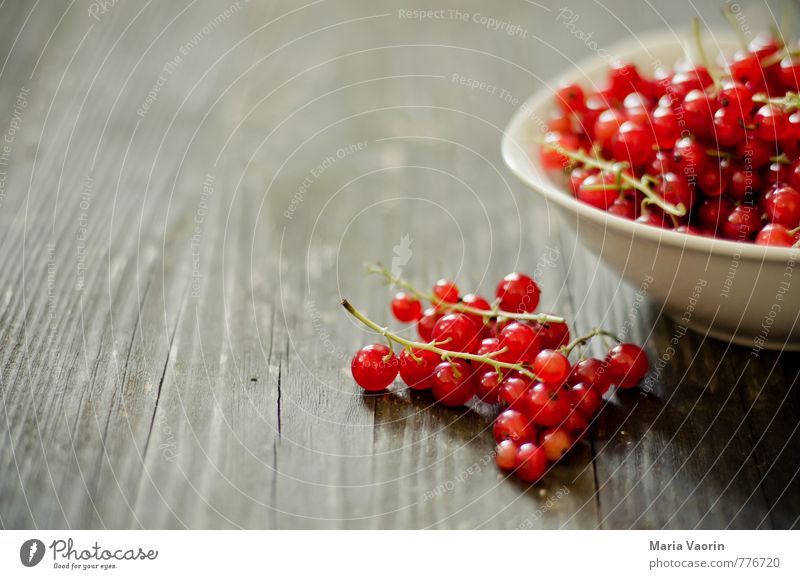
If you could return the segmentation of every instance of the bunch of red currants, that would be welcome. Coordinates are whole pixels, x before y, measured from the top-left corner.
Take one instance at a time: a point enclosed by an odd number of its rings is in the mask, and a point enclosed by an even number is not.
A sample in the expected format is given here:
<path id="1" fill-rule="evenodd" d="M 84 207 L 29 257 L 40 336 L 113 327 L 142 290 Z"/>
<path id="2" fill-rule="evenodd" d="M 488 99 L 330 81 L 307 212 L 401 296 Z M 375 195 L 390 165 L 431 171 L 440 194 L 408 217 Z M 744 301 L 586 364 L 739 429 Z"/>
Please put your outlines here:
<path id="1" fill-rule="evenodd" d="M 545 474 L 548 462 L 556 462 L 587 432 L 591 418 L 602 408 L 604 398 L 612 388 L 632 388 L 643 379 L 649 368 L 647 356 L 641 348 L 631 343 L 618 343 L 609 349 L 604 360 L 582 356 L 573 365 L 568 356 L 583 349 L 595 336 L 612 337 L 600 328 L 572 340 L 568 326 L 562 318 L 548 314 L 535 313 L 541 292 L 534 280 L 524 274 L 512 273 L 499 282 L 494 303 L 474 294 L 460 295 L 456 284 L 440 279 L 430 293 L 422 292 L 379 266 L 374 270 L 404 289 L 392 298 L 391 307 L 394 317 L 401 322 L 414 323 L 422 341 L 411 341 L 396 334 L 370 320 L 345 300 L 342 305 L 363 323 L 385 337 L 389 345 L 373 344 L 360 349 L 352 359 L 351 370 L 355 381 L 366 391 L 382 391 L 393 383 L 398 374 L 408 387 L 415 390 L 429 390 L 438 402 L 447 406 L 461 406 L 476 400 L 501 408 L 493 426 L 497 465 L 527 482 L 536 481 Z M 394 350 L 395 344 L 403 348 L 398 356 Z M 424 310 L 423 301 L 432 305 Z"/>
<path id="2" fill-rule="evenodd" d="M 693 234 L 788 248 L 800 243 L 800 108 L 800 56 L 771 34 L 761 34 L 729 58 L 723 57 L 712 67 L 702 55 L 703 63 L 677 62 L 672 70 L 658 68 L 652 78 L 643 77 L 633 64 L 619 61 L 609 68 L 606 86 L 590 93 L 574 83 L 560 85 L 556 95 L 557 108 L 549 120 L 540 153 L 544 167 L 568 171 L 570 188 L 579 200 L 612 214 L 653 226 Z M 704 56 L 698 33 L 698 52 Z"/>

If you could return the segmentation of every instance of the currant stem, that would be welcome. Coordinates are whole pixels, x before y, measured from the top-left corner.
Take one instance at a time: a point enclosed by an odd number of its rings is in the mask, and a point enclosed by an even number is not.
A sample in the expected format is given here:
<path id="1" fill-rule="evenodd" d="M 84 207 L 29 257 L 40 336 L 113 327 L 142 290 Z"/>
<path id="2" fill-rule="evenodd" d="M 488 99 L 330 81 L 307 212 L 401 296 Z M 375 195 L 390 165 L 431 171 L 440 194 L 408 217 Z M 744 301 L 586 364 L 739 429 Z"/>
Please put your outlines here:
<path id="1" fill-rule="evenodd" d="M 460 302 L 456 303 L 441 302 L 434 294 L 421 291 L 403 278 L 393 274 L 381 263 L 367 265 L 367 272 L 381 275 L 391 284 L 397 285 L 421 300 L 429 302 L 435 306 L 445 306 L 451 310 L 480 316 L 484 319 L 494 317 L 527 321 L 535 321 L 541 323 L 566 323 L 563 318 L 547 314 L 525 313 L 518 313 L 501 310 L 494 303 L 489 311 L 468 306 Z"/>
<path id="2" fill-rule="evenodd" d="M 800 94 L 793 92 L 788 92 L 782 97 L 770 97 L 763 93 L 759 93 L 753 96 L 753 102 L 777 105 L 787 110 L 791 110 L 800 108 Z"/>
<path id="3" fill-rule="evenodd" d="M 348 300 L 343 299 L 340 304 L 352 315 L 366 326 L 374 330 L 387 339 L 395 342 L 407 348 L 413 348 L 432 352 L 447 360 L 454 358 L 459 358 L 490 365 L 500 373 L 501 369 L 518 371 L 534 380 L 538 380 L 537 376 L 521 364 L 515 364 L 497 361 L 490 356 L 481 356 L 462 352 L 450 351 L 439 348 L 432 343 L 415 342 L 401 337 L 372 321 L 350 304 Z"/>
<path id="4" fill-rule="evenodd" d="M 566 356 L 570 355 L 574 348 L 580 345 L 584 345 L 590 341 L 594 336 L 607 336 L 619 342 L 623 341 L 614 334 L 599 328 L 595 328 L 585 335 L 575 338 L 568 344 L 561 348 Z"/>
<path id="5" fill-rule="evenodd" d="M 643 193 L 647 199 L 667 213 L 677 217 L 684 217 L 687 211 L 683 204 L 673 205 L 668 203 L 655 192 L 650 184 L 656 181 L 654 177 L 646 175 L 641 179 L 636 179 L 628 174 L 624 173 L 624 169 L 628 167 L 628 163 L 612 162 L 603 160 L 586 155 L 582 152 L 566 149 L 554 143 L 543 142 L 542 146 L 547 147 L 581 164 L 616 174 L 619 180 L 623 181 L 631 187 Z"/>

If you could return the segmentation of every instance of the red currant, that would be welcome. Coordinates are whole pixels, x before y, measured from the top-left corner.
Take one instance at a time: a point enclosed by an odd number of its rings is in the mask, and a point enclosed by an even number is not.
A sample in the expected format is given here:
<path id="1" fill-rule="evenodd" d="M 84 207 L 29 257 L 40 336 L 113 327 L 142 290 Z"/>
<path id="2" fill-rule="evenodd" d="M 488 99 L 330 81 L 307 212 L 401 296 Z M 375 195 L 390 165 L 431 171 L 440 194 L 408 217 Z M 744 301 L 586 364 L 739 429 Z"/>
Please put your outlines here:
<path id="1" fill-rule="evenodd" d="M 557 92 L 557 99 L 563 111 L 567 113 L 572 112 L 581 112 L 585 107 L 585 95 L 581 86 L 574 83 L 569 83 L 561 86 Z"/>
<path id="2" fill-rule="evenodd" d="M 547 459 L 552 462 L 556 462 L 560 459 L 569 451 L 573 444 L 571 437 L 567 432 L 559 428 L 550 428 L 543 431 L 540 437 L 540 446 L 544 451 Z"/>
<path id="3" fill-rule="evenodd" d="M 433 329 L 438 320 L 442 317 L 442 313 L 434 308 L 427 308 L 420 319 L 418 320 L 417 325 L 418 334 L 423 342 L 430 342 L 432 339 L 432 335 Z"/>
<path id="4" fill-rule="evenodd" d="M 542 348 L 557 349 L 568 344 L 570 340 L 570 333 L 569 328 L 566 323 L 555 322 L 537 323 L 532 323 L 532 327 L 536 333 L 539 343 Z"/>
<path id="5" fill-rule="evenodd" d="M 405 292 L 399 292 L 393 298 L 391 304 L 392 313 L 398 321 L 407 323 L 418 320 L 422 315 L 422 303 L 412 295 Z"/>
<path id="6" fill-rule="evenodd" d="M 499 337 L 499 348 L 506 351 L 499 354 L 496 358 L 501 361 L 511 363 L 527 363 L 532 362 L 541 349 L 537 335 L 532 327 L 522 322 L 512 322 L 504 327 L 501 331 Z"/>
<path id="7" fill-rule="evenodd" d="M 611 386 L 611 376 L 605 361 L 594 358 L 587 358 L 578 362 L 573 367 L 567 383 L 573 386 L 582 383 L 587 384 L 594 388 L 601 395 L 605 394 Z"/>
<path id="8" fill-rule="evenodd" d="M 524 396 L 530 388 L 530 382 L 526 379 L 515 376 L 509 376 L 503 380 L 499 388 L 498 395 L 498 399 L 501 405 L 506 408 L 513 408 L 518 409 L 523 406 Z"/>
<path id="9" fill-rule="evenodd" d="M 399 357 L 399 374 L 404 383 L 413 389 L 420 390 L 427 389 L 432 386 L 432 375 L 435 368 L 441 361 L 440 356 L 433 352 L 417 348 L 413 348 L 411 353 L 405 348 L 401 353 Z"/>
<path id="10" fill-rule="evenodd" d="M 452 351 L 465 352 L 471 353 L 479 346 L 478 341 L 481 329 L 470 317 L 461 313 L 451 313 L 445 315 L 438 320 L 434 326 L 432 333 L 432 339 L 440 348 Z"/>
<path id="11" fill-rule="evenodd" d="M 570 388 L 571 407 L 586 416 L 590 417 L 597 413 L 602 406 L 602 398 L 595 389 L 584 383 L 578 383 Z"/>
<path id="12" fill-rule="evenodd" d="M 501 385 L 499 380 L 500 378 L 499 374 L 495 371 L 490 371 L 482 374 L 479 380 L 477 388 L 477 396 L 484 402 L 491 404 L 498 404 Z"/>
<path id="13" fill-rule="evenodd" d="M 792 247 L 796 242 L 796 238 L 782 225 L 770 223 L 764 226 L 757 235 L 755 240 L 756 244 L 783 247 Z"/>
<path id="14" fill-rule="evenodd" d="M 507 409 L 500 413 L 495 420 L 493 427 L 493 434 L 495 439 L 498 443 L 507 438 L 519 443 L 535 440 L 536 432 L 535 428 L 528 418 L 518 411 L 513 409 Z"/>
<path id="15" fill-rule="evenodd" d="M 571 370 L 570 362 L 565 355 L 560 352 L 549 349 L 545 349 L 540 352 L 533 361 L 533 372 L 541 381 L 553 386 L 559 386 L 566 382 Z"/>
<path id="16" fill-rule="evenodd" d="M 646 354 L 638 345 L 627 343 L 623 343 L 616 346 L 609 351 L 606 360 L 611 375 L 614 381 L 619 388 L 630 388 L 637 385 L 645 376 L 649 368 L 649 362 Z"/>
<path id="17" fill-rule="evenodd" d="M 435 367 L 432 377 L 432 393 L 439 402 L 447 406 L 460 406 L 465 404 L 473 398 L 477 390 L 472 368 L 465 362 L 461 360 L 443 361 Z"/>
<path id="18" fill-rule="evenodd" d="M 566 418 L 570 411 L 569 401 L 565 389 L 550 386 L 542 383 L 537 383 L 526 394 L 524 400 L 525 412 L 535 424 L 542 426 L 555 426 L 559 424 Z"/>
<path id="19" fill-rule="evenodd" d="M 433 293 L 438 301 L 446 304 L 449 303 L 456 303 L 459 299 L 459 290 L 456 284 L 445 279 L 441 279 L 434 284 Z"/>
<path id="20" fill-rule="evenodd" d="M 543 449 L 535 444 L 529 442 L 520 446 L 517 452 L 515 473 L 522 481 L 530 483 L 536 482 L 546 473 L 547 461 L 546 455 Z"/>
<path id="21" fill-rule="evenodd" d="M 763 223 L 758 210 L 750 205 L 743 204 L 734 208 L 722 226 L 722 232 L 726 238 L 739 241 L 747 241 L 756 235 L 757 231 L 761 229 Z"/>
<path id="22" fill-rule="evenodd" d="M 654 157 L 654 150 L 655 140 L 651 130 L 631 121 L 627 121 L 621 125 L 613 143 L 613 150 L 614 158 L 618 160 L 626 160 L 634 167 L 642 165 L 646 163 Z"/>
<path id="23" fill-rule="evenodd" d="M 783 140 L 789 135 L 790 131 L 789 116 L 780 106 L 768 103 L 763 105 L 754 115 L 755 132 L 756 136 L 765 141 L 779 141 Z"/>
<path id="24" fill-rule="evenodd" d="M 515 470 L 517 463 L 518 446 L 513 440 L 507 439 L 502 441 L 497 445 L 495 459 L 496 464 L 501 470 L 510 471 Z"/>
<path id="25" fill-rule="evenodd" d="M 534 311 L 538 305 L 540 296 L 540 291 L 538 286 L 533 279 L 521 273 L 512 273 L 504 277 L 504 278 L 498 285 L 496 291 L 496 296 L 500 301 L 500 309 L 508 312 L 521 313 Z"/>
<path id="26" fill-rule="evenodd" d="M 383 390 L 393 382 L 399 372 L 399 360 L 385 344 L 372 344 L 364 347 L 357 351 L 351 362 L 351 372 L 356 383 L 367 391 L 378 391 Z"/>
<path id="27" fill-rule="evenodd" d="M 800 192 L 793 188 L 788 186 L 783 186 L 770 191 L 764 198 L 764 208 L 770 222 L 774 224 L 782 225 L 788 229 L 793 229 L 800 226 Z"/>

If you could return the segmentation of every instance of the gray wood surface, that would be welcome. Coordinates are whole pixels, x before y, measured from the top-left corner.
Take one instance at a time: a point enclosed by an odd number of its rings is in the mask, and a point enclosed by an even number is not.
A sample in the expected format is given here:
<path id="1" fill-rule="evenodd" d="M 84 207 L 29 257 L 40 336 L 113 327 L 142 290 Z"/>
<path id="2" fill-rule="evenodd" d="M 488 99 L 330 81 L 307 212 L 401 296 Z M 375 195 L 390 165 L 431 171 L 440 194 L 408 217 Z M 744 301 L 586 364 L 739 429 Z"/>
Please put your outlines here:
<path id="1" fill-rule="evenodd" d="M 560 5 L 525 1 L 371 2 L 27 2 L 0 2 L 0 131 L 14 130 L 0 201 L 0 527 L 5 528 L 695 528 L 797 528 L 800 524 L 799 356 L 770 354 L 748 361 L 738 348 L 687 334 L 647 395 L 631 392 L 615 398 L 596 423 L 592 438 L 534 488 L 504 478 L 491 463 L 490 409 L 442 410 L 418 392 L 363 396 L 348 375 L 351 352 L 371 339 L 337 305 L 343 296 L 379 320 L 389 321 L 387 287 L 363 274 L 363 262 L 401 257 L 403 274 L 423 286 L 444 275 L 487 294 L 508 270 L 538 271 L 545 307 L 573 318 L 578 331 L 601 324 L 645 343 L 653 360 L 663 355 L 677 328 L 627 286 L 564 233 L 543 202 L 514 180 L 499 158 L 500 135 L 517 102 L 592 49 L 559 20 Z M 565 0 L 578 19 L 572 27 L 591 34 L 601 48 L 640 29 L 686 25 L 697 7 L 685 1 L 648 2 Z M 451 16 L 422 21 L 401 17 L 401 10 L 458 8 L 469 15 L 466 22 Z M 746 8 L 755 30 L 781 5 L 754 3 Z M 489 29 L 476 13 L 522 28 L 515 35 Z M 721 25 L 718 7 L 710 2 L 699 6 L 709 25 Z M 475 79 L 497 89 L 468 88 L 460 78 Z"/>

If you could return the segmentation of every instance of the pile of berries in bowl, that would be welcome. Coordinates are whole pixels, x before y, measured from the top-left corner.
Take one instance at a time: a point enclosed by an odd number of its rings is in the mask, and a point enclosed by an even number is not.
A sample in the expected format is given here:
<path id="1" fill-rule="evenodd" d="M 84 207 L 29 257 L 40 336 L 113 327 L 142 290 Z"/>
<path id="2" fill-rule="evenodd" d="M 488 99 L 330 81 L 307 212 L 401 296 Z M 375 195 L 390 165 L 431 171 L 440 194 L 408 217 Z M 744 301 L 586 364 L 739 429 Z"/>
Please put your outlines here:
<path id="1" fill-rule="evenodd" d="M 460 295 L 458 287 L 450 281 L 440 279 L 431 292 L 422 292 L 380 265 L 370 269 L 403 290 L 394 296 L 390 308 L 399 322 L 415 324 L 420 341 L 409 340 L 374 322 L 344 299 L 343 304 L 350 314 L 383 337 L 386 342 L 368 345 L 357 351 L 351 362 L 351 372 L 357 384 L 369 392 L 383 391 L 395 382 L 398 375 L 409 389 L 429 392 L 437 403 L 452 407 L 476 403 L 492 405 L 497 411 L 492 430 L 497 445 L 495 459 L 498 466 L 526 482 L 533 482 L 544 476 L 549 464 L 556 462 L 584 437 L 593 418 L 601 409 L 612 388 L 628 389 L 637 386 L 649 369 L 648 357 L 638 345 L 622 342 L 600 328 L 572 340 L 565 319 L 550 314 L 536 313 L 540 295 L 539 287 L 532 278 L 520 273 L 510 274 L 498 283 L 494 302 L 474 294 Z M 611 341 L 605 359 L 586 357 L 586 346 L 592 338 Z"/>
<path id="2" fill-rule="evenodd" d="M 556 108 L 549 120 L 541 151 L 543 166 L 568 171 L 570 188 L 578 199 L 607 212 L 653 226 L 673 229 L 691 235 L 705 235 L 791 248 L 800 238 L 800 97 L 800 59 L 771 34 L 764 34 L 751 41 L 747 49 L 738 50 L 718 67 L 679 60 L 674 69 L 657 68 L 650 79 L 629 62 L 617 61 L 609 68 L 606 85 L 596 91 L 587 91 L 577 82 L 565 82 L 558 88 L 555 99 Z"/>
<path id="3" fill-rule="evenodd" d="M 687 326 L 715 337 L 761 349 L 800 349 L 800 328 L 795 319 L 800 306 L 800 291 L 780 288 L 790 281 L 800 242 L 800 60 L 796 48 L 769 34 L 758 35 L 744 45 L 728 33 L 708 34 L 721 54 L 709 58 L 697 33 L 693 51 L 686 51 L 685 34 L 664 31 L 642 34 L 607 51 L 617 60 L 593 57 L 529 99 L 514 116 L 503 138 L 503 159 L 522 180 L 545 197 L 577 234 L 580 241 L 638 287 L 648 279 L 648 295 L 673 317 L 681 320 L 691 308 Z M 775 301 L 781 301 L 782 315 L 776 315 Z"/>

